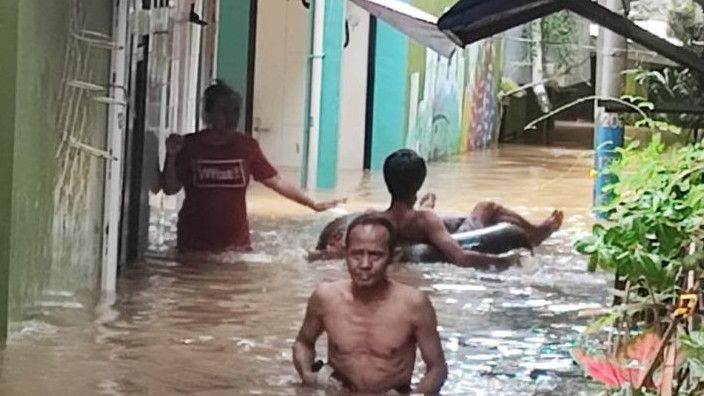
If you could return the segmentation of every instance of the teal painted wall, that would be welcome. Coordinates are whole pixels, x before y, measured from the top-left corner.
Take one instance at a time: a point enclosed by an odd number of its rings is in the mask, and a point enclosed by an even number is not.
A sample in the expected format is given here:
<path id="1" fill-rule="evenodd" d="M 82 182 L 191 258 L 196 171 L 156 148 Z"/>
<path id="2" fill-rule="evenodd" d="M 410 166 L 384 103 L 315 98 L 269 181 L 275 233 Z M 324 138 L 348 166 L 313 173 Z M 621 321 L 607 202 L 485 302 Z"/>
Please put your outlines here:
<path id="1" fill-rule="evenodd" d="M 405 35 L 382 21 L 377 21 L 376 50 L 374 69 L 374 90 L 372 126 L 371 169 L 376 170 L 380 169 L 386 156 L 392 152 L 402 147 L 404 142 L 406 122 L 406 88 L 408 49 L 408 40 Z"/>
<path id="2" fill-rule="evenodd" d="M 14 158 L 15 116 L 15 104 L 17 65 L 17 21 L 19 0 L 0 0 L 0 51 L 3 55 L 0 59 L 0 84 L 3 88 L 3 93 L 0 97 L 0 123 L 0 342 L 4 343 L 7 335 L 8 311 L 8 289 L 11 249 L 12 179 Z"/>
<path id="3" fill-rule="evenodd" d="M 323 39 L 323 51 L 325 55 L 323 59 L 321 90 L 321 100 L 319 120 L 319 135 L 317 177 L 317 187 L 325 189 L 334 188 L 336 184 L 337 174 L 338 139 L 339 135 L 341 81 L 345 7 L 347 2 L 335 0 L 327 0 L 325 4 L 325 15 Z"/>
<path id="4" fill-rule="evenodd" d="M 250 45 L 255 45 L 250 40 L 250 20 L 251 0 L 221 0 L 220 5 L 218 25 L 217 72 L 217 77 L 225 81 L 241 94 L 243 98 L 247 97 L 249 53 Z M 249 111 L 243 101 L 243 107 L 241 112 L 240 127 L 244 126 L 244 116 Z"/>

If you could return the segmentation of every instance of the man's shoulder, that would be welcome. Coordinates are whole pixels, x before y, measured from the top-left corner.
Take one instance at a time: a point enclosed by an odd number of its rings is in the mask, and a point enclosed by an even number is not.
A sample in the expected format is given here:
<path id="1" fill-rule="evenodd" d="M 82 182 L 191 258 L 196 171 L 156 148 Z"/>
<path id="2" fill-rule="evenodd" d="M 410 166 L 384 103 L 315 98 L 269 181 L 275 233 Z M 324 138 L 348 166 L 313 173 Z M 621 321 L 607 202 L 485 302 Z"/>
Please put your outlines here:
<path id="1" fill-rule="evenodd" d="M 397 292 L 397 296 L 407 303 L 413 306 L 418 306 L 424 303 L 428 300 L 427 294 L 423 291 L 415 287 L 403 284 L 403 283 L 392 281 L 393 284 Z"/>
<path id="2" fill-rule="evenodd" d="M 326 299 L 333 298 L 341 295 L 348 287 L 348 281 L 344 280 L 340 280 L 336 281 L 331 281 L 321 282 L 316 288 L 313 294 L 319 298 Z"/>

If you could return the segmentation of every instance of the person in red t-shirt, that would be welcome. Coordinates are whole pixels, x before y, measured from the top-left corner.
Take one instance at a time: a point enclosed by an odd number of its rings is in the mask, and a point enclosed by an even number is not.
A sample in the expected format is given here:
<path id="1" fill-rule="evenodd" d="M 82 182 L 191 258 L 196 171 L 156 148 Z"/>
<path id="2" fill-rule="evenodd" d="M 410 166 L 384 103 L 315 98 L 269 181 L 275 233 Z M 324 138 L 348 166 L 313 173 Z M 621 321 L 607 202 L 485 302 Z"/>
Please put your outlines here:
<path id="1" fill-rule="evenodd" d="M 176 194 L 183 188 L 185 192 L 185 199 L 178 217 L 178 246 L 179 250 L 214 251 L 232 250 L 243 251 L 251 250 L 245 198 L 250 176 L 285 197 L 319 212 L 333 207 L 344 200 L 317 203 L 294 185 L 281 178 L 276 170 L 264 156 L 256 140 L 235 131 L 240 117 L 241 96 L 220 80 L 206 89 L 203 100 L 205 120 L 209 128 L 199 132 L 185 135 L 171 134 L 166 141 L 167 154 L 162 175 L 162 190 L 168 195 Z"/>

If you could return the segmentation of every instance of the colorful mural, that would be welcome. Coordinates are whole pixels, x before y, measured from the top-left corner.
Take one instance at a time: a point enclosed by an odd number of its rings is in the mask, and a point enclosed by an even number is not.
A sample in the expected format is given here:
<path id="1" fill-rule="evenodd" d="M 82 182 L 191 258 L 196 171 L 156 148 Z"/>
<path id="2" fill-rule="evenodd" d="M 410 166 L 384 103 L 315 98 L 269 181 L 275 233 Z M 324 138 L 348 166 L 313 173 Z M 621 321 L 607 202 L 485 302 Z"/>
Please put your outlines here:
<path id="1" fill-rule="evenodd" d="M 409 59 L 407 125 L 406 147 L 416 150 L 428 160 L 434 160 L 469 150 L 487 148 L 497 135 L 499 124 L 499 103 L 497 99 L 498 88 L 501 80 L 503 44 L 500 38 L 495 37 L 472 45 L 447 59 L 428 49 L 424 50 L 425 63 L 418 67 L 418 60 L 412 58 L 419 55 L 418 51 L 409 50 Z M 412 42 L 410 46 L 419 46 Z"/>

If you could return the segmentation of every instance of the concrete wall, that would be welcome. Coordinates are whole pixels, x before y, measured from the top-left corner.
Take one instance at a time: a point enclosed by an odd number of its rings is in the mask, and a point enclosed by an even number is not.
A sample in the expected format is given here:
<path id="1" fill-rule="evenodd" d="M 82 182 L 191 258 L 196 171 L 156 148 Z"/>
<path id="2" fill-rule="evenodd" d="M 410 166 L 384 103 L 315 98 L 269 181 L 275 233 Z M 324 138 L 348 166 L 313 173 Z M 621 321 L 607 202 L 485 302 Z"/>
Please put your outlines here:
<path id="1" fill-rule="evenodd" d="M 363 168 L 365 131 L 366 123 L 367 89 L 368 55 L 369 49 L 369 29 L 370 19 L 369 14 L 352 3 L 348 1 L 346 13 L 349 29 L 349 45 L 343 50 L 342 69 L 342 82 L 340 102 L 341 107 L 338 158 L 338 169 L 359 169 Z"/>
<path id="2" fill-rule="evenodd" d="M 408 147 L 416 150 L 428 160 L 440 159 L 469 150 L 488 147 L 498 135 L 499 107 L 496 97 L 501 79 L 503 62 L 503 40 L 499 37 L 492 37 L 457 51 L 451 58 L 445 58 L 413 41 L 382 22 L 377 25 L 375 50 L 371 164 L 372 169 L 378 169 L 390 152 L 402 147 Z M 409 0 L 410 4 L 434 15 L 440 15 L 456 2 L 452 0 Z"/>
<path id="3" fill-rule="evenodd" d="M 84 29 L 108 33 L 112 26 L 111 20 L 112 0 L 54 0 L 50 2 L 39 0 L 2 0 L 1 6 L 17 9 L 17 35 L 2 35 L 3 49 L 11 50 L 14 39 L 17 49 L 15 58 L 10 50 L 2 53 L 16 62 L 18 72 L 15 81 L 10 69 L 8 74 L 3 70 L 4 87 L 11 86 L 10 95 L 14 92 L 14 110 L 9 99 L 0 104 L 5 120 L 8 114 L 14 114 L 14 127 L 6 121 L 0 134 L 11 143 L 0 150 L 9 151 L 7 147 L 12 147 L 11 162 L 3 152 L 2 160 L 4 197 L 11 192 L 11 221 L 0 224 L 0 242 L 9 232 L 10 272 L 10 318 L 21 321 L 23 314 L 32 314 L 37 302 L 55 295 L 74 296 L 78 290 L 95 291 L 99 280 L 102 214 L 103 162 L 69 146 L 63 137 L 69 134 L 84 143 L 104 148 L 106 131 L 106 106 L 93 101 L 87 91 L 68 87 L 65 82 L 75 79 L 106 85 L 108 79 L 109 51 L 90 49 L 68 37 L 71 22 L 74 31 Z M 6 183 L 6 169 L 12 169 L 11 183 Z M 8 25 L 0 24 L 4 30 Z"/>
<path id="4" fill-rule="evenodd" d="M 7 320 L 9 268 L 10 268 L 11 252 L 12 183 L 14 155 L 15 125 L 15 104 L 17 65 L 17 34 L 18 0 L 0 0 L 0 48 L 3 55 L 0 59 L 0 84 L 3 88 L 3 95 L 0 95 L 0 111 L 3 115 L 0 119 L 0 341 L 6 340 Z"/>

